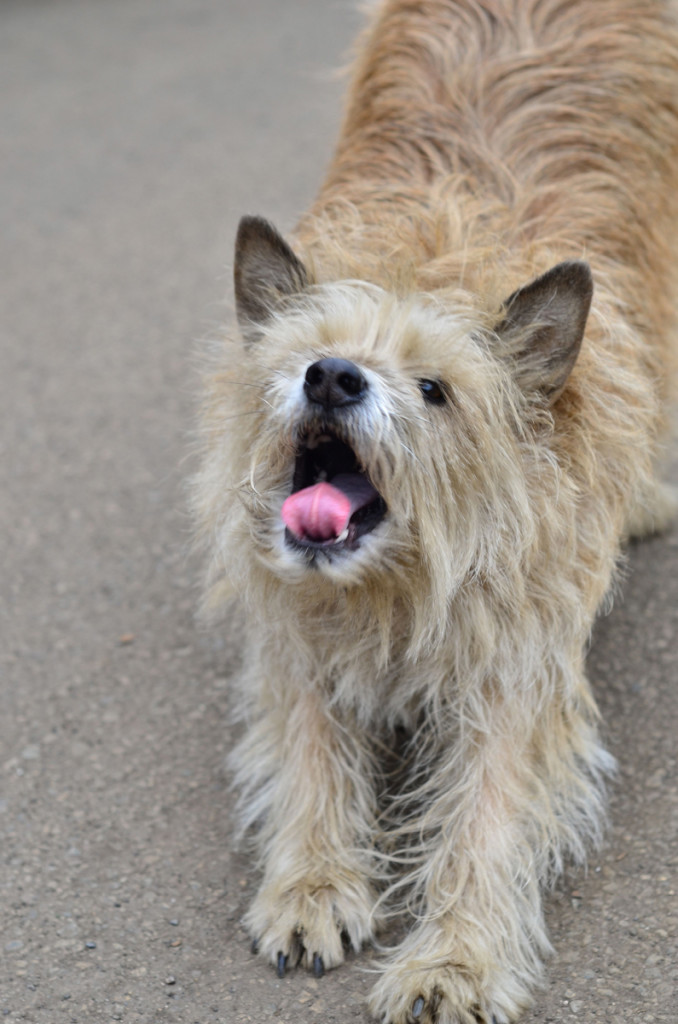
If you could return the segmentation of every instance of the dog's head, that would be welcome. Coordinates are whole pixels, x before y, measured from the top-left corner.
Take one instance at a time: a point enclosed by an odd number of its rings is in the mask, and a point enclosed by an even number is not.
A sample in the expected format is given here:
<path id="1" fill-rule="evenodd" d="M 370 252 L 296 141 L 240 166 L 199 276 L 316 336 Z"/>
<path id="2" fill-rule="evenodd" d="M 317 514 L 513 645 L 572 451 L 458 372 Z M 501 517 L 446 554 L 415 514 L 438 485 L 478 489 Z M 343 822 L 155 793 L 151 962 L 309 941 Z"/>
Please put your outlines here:
<path id="1" fill-rule="evenodd" d="M 246 345 L 235 369 L 222 375 L 216 399 L 228 405 L 226 425 L 241 510 L 223 514 L 240 546 L 247 544 L 277 578 L 304 586 L 321 579 L 345 587 L 363 584 L 423 586 L 443 604 L 469 573 L 486 574 L 511 550 L 512 557 L 530 541 L 529 461 L 537 459 L 534 438 L 525 434 L 561 392 L 578 355 L 591 298 L 591 275 L 585 263 L 563 263 L 512 295 L 497 312 L 462 304 L 451 309 L 429 296 L 399 298 L 363 281 L 314 285 L 304 265 L 269 222 L 248 216 L 241 221 L 236 244 L 235 287 L 237 314 Z"/>

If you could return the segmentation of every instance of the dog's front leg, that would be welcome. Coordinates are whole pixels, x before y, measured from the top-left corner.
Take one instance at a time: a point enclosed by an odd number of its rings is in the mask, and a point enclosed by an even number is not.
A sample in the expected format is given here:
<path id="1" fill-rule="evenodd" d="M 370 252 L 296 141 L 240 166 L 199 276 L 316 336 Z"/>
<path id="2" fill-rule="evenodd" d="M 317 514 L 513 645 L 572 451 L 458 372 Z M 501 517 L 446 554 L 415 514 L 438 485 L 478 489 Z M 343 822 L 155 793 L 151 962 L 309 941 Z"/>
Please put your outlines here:
<path id="1" fill-rule="evenodd" d="M 371 997 L 371 1009 L 379 1020 L 393 1024 L 505 1024 L 518 1019 L 541 975 L 543 955 L 550 949 L 543 922 L 540 884 L 571 838 L 565 832 L 585 831 L 599 810 L 599 795 L 583 764 L 602 758 L 588 714 L 579 714 L 576 707 L 552 709 L 537 717 L 520 711 L 519 703 L 490 701 L 473 720 L 444 750 L 440 744 L 426 784 L 416 793 L 420 810 L 413 826 L 412 854 L 418 864 L 409 877 L 414 897 L 410 904 L 419 910 L 418 922 L 403 943 L 392 952 Z"/>
<path id="2" fill-rule="evenodd" d="M 264 867 L 263 882 L 245 921 L 259 952 L 277 967 L 279 973 L 299 962 L 319 975 L 344 960 L 344 946 L 349 944 L 357 951 L 375 930 L 375 874 L 373 840 L 376 798 L 373 767 L 369 747 L 362 731 L 328 710 L 320 694 L 308 690 L 291 696 L 288 690 L 283 707 L 273 706 L 261 715 L 239 747 L 235 758 L 239 777 L 246 785 L 263 821 L 260 834 Z"/>

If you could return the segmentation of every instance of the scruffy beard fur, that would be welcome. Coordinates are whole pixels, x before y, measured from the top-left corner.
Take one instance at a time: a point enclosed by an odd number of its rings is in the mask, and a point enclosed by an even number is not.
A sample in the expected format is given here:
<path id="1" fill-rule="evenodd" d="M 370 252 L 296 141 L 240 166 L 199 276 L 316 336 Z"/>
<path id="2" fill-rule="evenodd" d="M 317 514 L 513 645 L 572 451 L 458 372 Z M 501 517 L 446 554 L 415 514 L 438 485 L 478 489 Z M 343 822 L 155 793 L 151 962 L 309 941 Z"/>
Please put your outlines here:
<path id="1" fill-rule="evenodd" d="M 384 954 L 369 1008 L 378 1019 L 395 1024 L 508 1024 L 528 1005 L 548 947 L 539 892 L 570 855 L 579 861 L 601 832 L 604 778 L 614 766 L 597 737 L 597 711 L 584 671 L 584 652 L 596 612 L 611 590 L 623 540 L 667 525 L 673 500 L 656 475 L 673 367 L 678 124 L 678 31 L 669 5 L 652 0 L 385 0 L 374 12 L 355 55 L 344 123 L 325 184 L 289 244 L 262 218 L 243 217 L 236 242 L 235 294 L 242 339 L 225 343 L 209 381 L 204 420 L 205 455 L 195 486 L 195 508 L 210 560 L 207 605 L 222 610 L 234 592 L 248 613 L 238 704 L 245 729 L 232 757 L 245 829 L 255 825 L 264 881 L 246 919 L 257 948 L 281 973 L 298 962 L 318 975 L 376 936 L 391 910 L 412 916 L 408 936 Z M 365 491 L 350 519 L 341 517 L 340 473 Z M 313 496 L 331 525 L 315 527 Z"/>

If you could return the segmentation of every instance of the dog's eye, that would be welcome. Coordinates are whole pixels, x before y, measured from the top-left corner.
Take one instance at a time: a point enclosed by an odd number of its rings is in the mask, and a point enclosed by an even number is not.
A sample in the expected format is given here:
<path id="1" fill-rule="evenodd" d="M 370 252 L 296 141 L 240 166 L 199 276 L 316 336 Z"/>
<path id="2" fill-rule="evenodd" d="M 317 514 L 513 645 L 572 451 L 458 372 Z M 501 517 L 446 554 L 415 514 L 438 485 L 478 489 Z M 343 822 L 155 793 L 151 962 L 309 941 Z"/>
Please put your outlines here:
<path id="1" fill-rule="evenodd" d="M 432 404 L 443 404 L 446 400 L 442 385 L 438 382 L 430 379 L 422 379 L 417 382 L 425 400 Z"/>

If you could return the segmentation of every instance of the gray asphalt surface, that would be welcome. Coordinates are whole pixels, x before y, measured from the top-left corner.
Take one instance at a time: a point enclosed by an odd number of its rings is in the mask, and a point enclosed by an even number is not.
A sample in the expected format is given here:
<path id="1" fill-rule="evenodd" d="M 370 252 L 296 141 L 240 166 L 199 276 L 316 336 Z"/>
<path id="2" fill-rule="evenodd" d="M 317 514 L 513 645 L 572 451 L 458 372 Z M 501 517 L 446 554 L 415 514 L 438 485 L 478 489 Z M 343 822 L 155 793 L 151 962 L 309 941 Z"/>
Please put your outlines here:
<path id="1" fill-rule="evenodd" d="M 240 213 L 261 212 L 289 230 L 318 185 L 338 123 L 341 85 L 333 76 L 360 21 L 350 4 L 312 0 L 5 0 L 0 7 L 0 345 L 0 569 L 0 923 L 0 1018 L 44 1024 L 96 1024 L 112 1020 L 186 1024 L 366 1022 L 367 954 L 318 981 L 294 971 L 283 980 L 251 956 L 240 921 L 256 883 L 246 856 L 233 850 L 226 776 L 228 685 L 238 646 L 227 630 L 204 632 L 196 622 L 198 568 L 186 553 L 189 530 L 182 483 L 191 470 L 190 437 L 196 402 L 196 340 L 214 335 L 229 314 L 231 242 Z M 587 872 L 568 876 L 547 903 L 555 950 L 545 991 L 525 1021 L 664 1022 L 678 1020 L 678 772 L 678 531 L 631 548 L 624 597 L 596 630 L 589 665 L 621 772 L 612 793 L 608 839 Z"/>

